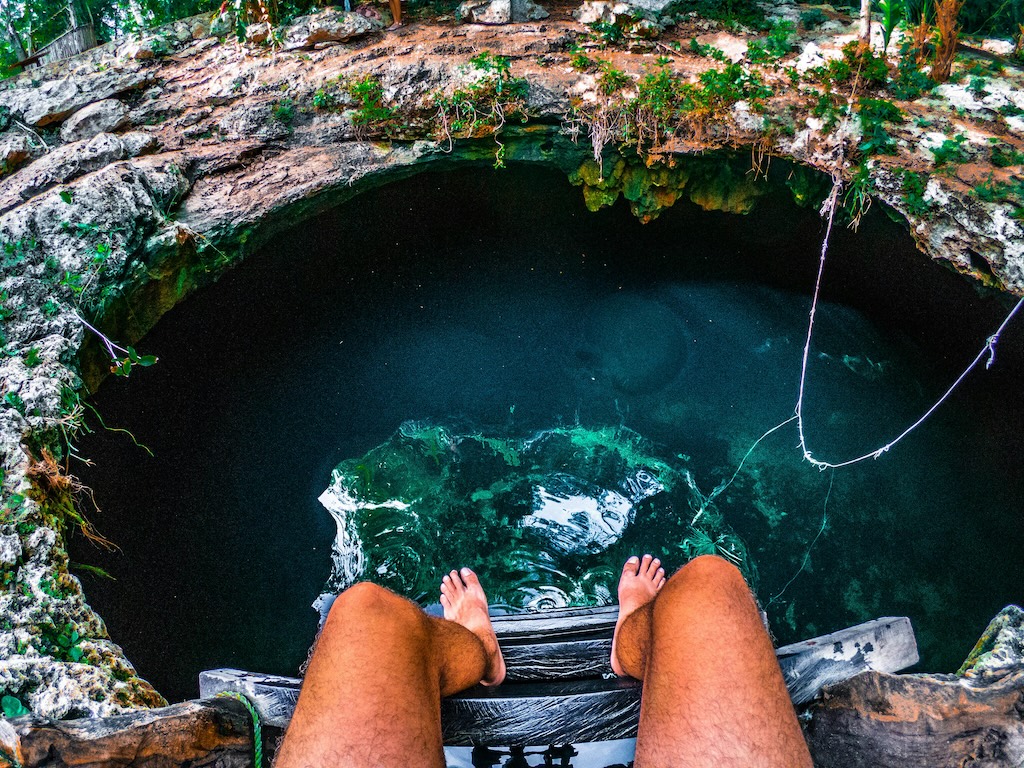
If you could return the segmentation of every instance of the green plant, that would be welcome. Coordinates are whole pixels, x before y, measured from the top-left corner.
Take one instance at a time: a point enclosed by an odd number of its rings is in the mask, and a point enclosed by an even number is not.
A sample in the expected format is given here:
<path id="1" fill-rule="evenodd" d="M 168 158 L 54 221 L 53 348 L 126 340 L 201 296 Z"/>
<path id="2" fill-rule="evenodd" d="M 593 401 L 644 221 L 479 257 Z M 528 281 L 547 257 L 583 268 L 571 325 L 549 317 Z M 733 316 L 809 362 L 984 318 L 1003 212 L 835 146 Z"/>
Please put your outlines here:
<path id="1" fill-rule="evenodd" d="M 993 165 L 1001 168 L 1019 165 L 1024 165 L 1024 152 L 1016 149 L 1004 143 L 998 143 L 992 146 L 991 160 Z"/>
<path id="2" fill-rule="evenodd" d="M 25 365 L 30 368 L 33 368 L 39 365 L 42 361 L 40 356 L 38 347 L 33 346 L 29 350 L 24 359 Z"/>
<path id="3" fill-rule="evenodd" d="M 589 57 L 583 49 L 577 46 L 573 46 L 570 50 L 570 65 L 575 69 L 582 71 L 589 71 L 596 65 L 595 61 Z"/>
<path id="4" fill-rule="evenodd" d="M 820 8 L 812 8 L 808 10 L 801 12 L 799 17 L 801 25 L 807 30 L 812 30 L 828 21 L 828 17 Z"/>
<path id="5" fill-rule="evenodd" d="M 324 88 L 318 88 L 315 92 L 312 98 L 312 104 L 316 110 L 330 110 L 336 108 L 338 101 L 337 97 L 333 92 L 325 90 Z"/>
<path id="6" fill-rule="evenodd" d="M 904 202 L 908 213 L 922 218 L 930 214 L 930 205 L 924 197 L 926 186 L 927 177 L 922 174 L 906 169 L 901 169 L 899 173 Z"/>
<path id="7" fill-rule="evenodd" d="M 8 241 L 3 243 L 2 250 L 2 258 L 0 258 L 0 267 L 7 269 L 15 266 L 20 263 L 32 252 L 37 248 L 37 241 L 33 238 L 22 238 L 15 241 Z"/>
<path id="8" fill-rule="evenodd" d="M 882 15 L 883 47 L 883 53 L 887 51 L 891 38 L 892 33 L 899 24 L 903 21 L 905 13 L 905 6 L 902 0 L 877 0 L 877 6 Z"/>
<path id="9" fill-rule="evenodd" d="M 895 76 L 889 84 L 889 89 L 895 97 L 901 100 L 912 100 L 931 90 L 936 84 L 929 76 L 922 71 L 915 53 L 913 38 L 905 37 L 901 43 L 899 56 Z"/>
<path id="10" fill-rule="evenodd" d="M 861 126 L 862 141 L 859 147 L 860 151 L 869 156 L 875 154 L 894 154 L 897 146 L 896 141 L 890 136 L 885 127 L 887 123 L 901 123 L 905 120 L 902 111 L 892 103 L 886 100 L 863 97 L 858 100 L 857 111 Z"/>
<path id="11" fill-rule="evenodd" d="M 26 416 L 27 408 L 23 399 L 16 392 L 8 392 L 4 394 L 3 401 L 4 405 L 13 409 L 23 416 Z"/>
<path id="12" fill-rule="evenodd" d="M 479 75 L 467 85 L 447 94 L 442 91 L 435 92 L 432 97 L 435 108 L 436 137 L 451 144 L 456 138 L 468 138 L 492 135 L 498 147 L 495 153 L 495 167 L 504 167 L 505 147 L 499 137 L 509 119 L 514 118 L 524 123 L 528 120 L 526 101 L 528 86 L 526 79 L 512 77 L 510 59 L 485 51 L 469 59 L 470 66 Z"/>
<path id="13" fill-rule="evenodd" d="M 599 43 L 602 48 L 611 45 L 617 45 L 622 43 L 625 38 L 625 33 L 623 29 L 620 25 L 602 20 L 589 24 L 590 36 L 593 40 Z"/>
<path id="14" fill-rule="evenodd" d="M 10 695 L 5 695 L 0 700 L 0 704 L 4 717 L 9 718 L 14 718 L 29 714 L 31 711 L 23 703 L 20 699 Z"/>
<path id="15" fill-rule="evenodd" d="M 9 299 L 7 292 L 0 292 L 0 322 L 5 321 L 15 314 L 15 309 L 6 305 L 6 304 Z"/>
<path id="16" fill-rule="evenodd" d="M 838 102 L 835 95 L 828 87 L 824 91 L 815 92 L 813 105 L 811 107 L 811 114 L 823 121 L 822 130 L 826 133 L 830 133 L 838 124 L 840 118 L 846 114 L 846 106 Z"/>
<path id="17" fill-rule="evenodd" d="M 45 317 L 52 318 L 60 312 L 60 305 L 51 298 L 47 298 L 43 305 L 42 310 Z"/>
<path id="18" fill-rule="evenodd" d="M 369 73 L 360 77 L 341 80 L 342 87 L 351 97 L 355 106 L 351 114 L 352 122 L 358 137 L 379 136 L 391 137 L 397 133 L 400 127 L 395 109 L 384 104 L 383 86 L 377 77 Z"/>
<path id="19" fill-rule="evenodd" d="M 972 190 L 973 194 L 981 201 L 993 203 L 1010 203 L 1015 208 L 1014 215 L 1020 216 L 1022 203 L 1024 203 L 1024 180 L 997 180 L 991 172 L 984 181 Z"/>
<path id="20" fill-rule="evenodd" d="M 622 89 L 633 84 L 633 80 L 626 74 L 622 71 L 615 68 L 610 62 L 604 61 L 597 62 L 601 72 L 598 78 L 598 85 L 599 89 L 604 95 L 609 96 Z"/>
<path id="21" fill-rule="evenodd" d="M 876 56 L 873 49 L 861 47 L 859 43 L 854 41 L 843 47 L 843 61 L 847 64 L 852 75 L 860 78 L 861 82 L 868 86 L 878 86 L 885 85 L 889 75 L 888 66 L 884 57 Z"/>
<path id="22" fill-rule="evenodd" d="M 857 166 L 853 177 L 850 182 L 843 200 L 843 208 L 850 220 L 850 226 L 855 230 L 861 219 L 871 205 L 874 184 L 866 163 L 862 163 Z"/>
<path id="23" fill-rule="evenodd" d="M 966 134 L 958 134 L 950 139 L 945 139 L 941 145 L 931 150 L 934 158 L 935 167 L 940 168 L 948 163 L 959 164 L 966 162 L 969 158 L 968 154 L 963 146 L 967 139 Z"/>
<path id="24" fill-rule="evenodd" d="M 795 38 L 796 28 L 793 22 L 786 20 L 779 20 L 772 28 L 766 38 L 748 43 L 747 56 L 752 63 L 768 63 L 777 61 L 793 50 L 792 40 Z"/>
<path id="25" fill-rule="evenodd" d="M 290 127 L 294 121 L 295 115 L 295 109 L 293 100 L 289 98 L 285 98 L 275 102 L 271 109 L 271 118 L 282 125 Z"/>
<path id="26" fill-rule="evenodd" d="M 727 61 L 724 51 L 716 47 L 709 44 L 701 44 L 694 36 L 690 41 L 690 51 L 697 55 L 710 58 L 723 63 Z"/>

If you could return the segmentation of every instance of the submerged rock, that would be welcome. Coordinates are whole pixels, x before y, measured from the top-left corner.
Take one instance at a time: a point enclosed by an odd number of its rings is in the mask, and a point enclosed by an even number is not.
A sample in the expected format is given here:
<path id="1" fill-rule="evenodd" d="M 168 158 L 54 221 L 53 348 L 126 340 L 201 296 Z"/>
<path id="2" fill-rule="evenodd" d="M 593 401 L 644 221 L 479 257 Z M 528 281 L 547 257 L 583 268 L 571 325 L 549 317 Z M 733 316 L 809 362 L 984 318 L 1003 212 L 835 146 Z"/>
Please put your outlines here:
<path id="1" fill-rule="evenodd" d="M 423 602 L 434 602 L 440 577 L 454 565 L 469 565 L 481 575 L 494 602 L 523 610 L 609 603 L 638 517 L 664 531 L 666 565 L 679 564 L 691 556 L 715 549 L 715 542 L 734 546 L 745 568 L 750 569 L 741 543 L 709 509 L 699 531 L 689 526 L 693 510 L 708 507 L 685 468 L 657 457 L 654 447 L 628 429 L 555 428 L 521 439 L 474 434 L 457 434 L 437 424 L 407 422 L 389 440 L 360 458 L 344 461 L 332 472 L 332 484 L 319 498 L 338 523 L 338 536 L 333 549 L 333 570 L 325 597 L 365 577 Z"/>
<path id="2" fill-rule="evenodd" d="M 603 303 L 588 321 L 586 335 L 587 346 L 580 353 L 582 360 L 593 363 L 596 374 L 608 378 L 617 389 L 630 393 L 649 393 L 662 387 L 674 379 L 686 361 L 685 329 L 683 323 L 673 311 L 657 301 L 637 296 L 614 296 Z"/>

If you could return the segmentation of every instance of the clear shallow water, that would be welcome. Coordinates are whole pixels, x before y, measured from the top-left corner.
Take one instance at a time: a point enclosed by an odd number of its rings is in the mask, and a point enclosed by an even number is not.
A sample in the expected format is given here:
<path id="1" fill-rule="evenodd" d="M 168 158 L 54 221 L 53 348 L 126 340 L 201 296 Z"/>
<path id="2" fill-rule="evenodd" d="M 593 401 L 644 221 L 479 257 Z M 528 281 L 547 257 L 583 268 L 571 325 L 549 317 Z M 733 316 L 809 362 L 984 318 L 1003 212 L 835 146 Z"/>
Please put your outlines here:
<path id="1" fill-rule="evenodd" d="M 515 169 L 424 175 L 365 195 L 283 237 L 211 288 L 172 311 L 139 347 L 162 358 L 156 367 L 104 384 L 94 402 L 109 424 L 130 429 L 156 453 L 152 459 L 117 434 L 98 432 L 79 446 L 97 465 L 81 471 L 104 511 L 93 522 L 124 549 L 111 556 L 74 541 L 73 560 L 104 566 L 117 582 L 81 575 L 93 604 L 144 675 L 173 700 L 195 696 L 198 671 L 225 665 L 294 675 L 310 644 L 318 618 L 310 606 L 329 576 L 335 522 L 318 502 L 335 466 L 383 444 L 406 419 L 429 420 L 457 433 L 523 439 L 550 427 L 627 428 L 642 436 L 657 457 L 688 471 L 705 496 L 730 475 L 757 436 L 792 415 L 807 308 L 822 227 L 815 214 L 793 207 L 785 191 L 769 194 L 747 218 L 704 212 L 683 202 L 643 228 L 621 206 L 593 215 L 558 174 Z M 776 634 L 783 643 L 882 615 L 909 614 L 915 622 L 926 670 L 953 671 L 995 610 L 1022 597 L 1016 570 L 1024 550 L 1021 526 L 1021 330 L 1012 327 L 1001 342 L 997 369 L 975 377 L 925 428 L 878 461 L 825 475 L 801 462 L 792 426 L 764 440 L 715 505 L 727 525 L 744 541 Z M 822 458 L 841 459 L 878 447 L 926 408 L 976 352 L 1006 310 L 999 301 L 982 301 L 964 281 L 918 256 L 899 227 L 875 215 L 856 234 L 838 232 L 830 261 L 808 392 L 807 417 L 810 446 Z M 633 526 L 600 556 L 612 561 L 632 547 L 673 552 L 680 543 L 656 526 Z M 830 485 L 826 525 L 801 573 L 778 599 L 820 528 Z"/>

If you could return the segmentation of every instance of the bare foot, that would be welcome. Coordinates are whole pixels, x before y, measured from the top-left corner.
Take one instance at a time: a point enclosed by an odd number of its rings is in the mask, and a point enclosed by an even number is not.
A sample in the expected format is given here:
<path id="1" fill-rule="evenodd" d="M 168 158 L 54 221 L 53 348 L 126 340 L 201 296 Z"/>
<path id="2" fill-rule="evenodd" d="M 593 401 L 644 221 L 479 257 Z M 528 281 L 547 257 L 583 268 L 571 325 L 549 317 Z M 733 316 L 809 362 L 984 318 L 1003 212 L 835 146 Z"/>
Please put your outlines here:
<path id="1" fill-rule="evenodd" d="M 399 21 L 392 24 L 386 28 L 386 31 L 393 31 L 402 28 L 404 25 L 404 23 Z"/>
<path id="2" fill-rule="evenodd" d="M 634 556 L 629 558 L 624 565 L 618 586 L 619 612 L 614 633 L 611 654 L 611 667 L 618 676 L 628 676 L 617 659 L 616 646 L 619 630 L 626 618 L 635 611 L 652 600 L 666 582 L 665 570 L 661 567 L 661 561 L 646 554 L 641 558 Z"/>
<path id="3" fill-rule="evenodd" d="M 506 666 L 488 614 L 488 605 L 486 596 L 476 574 L 470 568 L 462 568 L 460 572 L 453 570 L 442 579 L 440 600 L 445 618 L 463 626 L 479 638 L 483 644 L 487 657 L 487 663 L 484 678 L 479 682 L 486 686 L 496 686 L 504 680 L 506 673 Z"/>

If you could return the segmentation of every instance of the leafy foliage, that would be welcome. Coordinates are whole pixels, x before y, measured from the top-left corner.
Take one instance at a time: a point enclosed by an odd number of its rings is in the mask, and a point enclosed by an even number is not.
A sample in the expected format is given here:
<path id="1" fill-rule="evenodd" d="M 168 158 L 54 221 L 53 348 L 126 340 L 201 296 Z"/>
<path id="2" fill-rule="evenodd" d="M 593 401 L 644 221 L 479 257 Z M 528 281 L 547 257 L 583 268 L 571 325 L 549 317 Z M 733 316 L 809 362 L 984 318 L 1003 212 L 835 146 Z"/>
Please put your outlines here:
<path id="1" fill-rule="evenodd" d="M 488 135 L 493 136 L 498 146 L 495 155 L 495 167 L 504 167 L 505 147 L 498 137 L 509 119 L 517 119 L 524 123 L 528 120 L 526 105 L 528 86 L 526 79 L 512 77 L 510 60 L 506 57 L 484 51 L 470 59 L 471 72 L 475 77 L 470 83 L 449 93 L 437 91 L 432 96 L 435 113 L 436 133 L 438 140 L 450 143 L 456 138 L 475 138 Z"/>
<path id="2" fill-rule="evenodd" d="M 793 50 L 793 41 L 797 29 L 792 21 L 781 20 L 774 25 L 767 37 L 762 40 L 753 41 L 748 45 L 747 54 L 749 60 L 754 63 L 770 63 L 778 60 Z"/>
<path id="3" fill-rule="evenodd" d="M 963 146 L 967 139 L 966 134 L 958 134 L 952 138 L 944 140 L 942 144 L 932 150 L 936 169 L 951 163 L 958 164 L 966 162 L 969 158 L 967 153 Z"/>
<path id="4" fill-rule="evenodd" d="M 883 47 L 883 53 L 887 51 L 891 38 L 892 33 L 904 18 L 905 14 L 905 4 L 900 0 L 878 0 L 877 6 L 882 15 Z"/>
<path id="5" fill-rule="evenodd" d="M 894 154 L 897 146 L 895 141 L 888 133 L 886 129 L 886 123 L 900 123 L 905 120 L 902 111 L 889 101 L 865 97 L 858 100 L 858 116 L 860 121 L 863 139 L 858 149 L 866 155 L 879 154 Z"/>
<path id="6" fill-rule="evenodd" d="M 14 696 L 6 695 L 0 699 L 0 704 L 4 717 L 9 718 L 19 717 L 30 713 L 30 710 L 25 706 L 21 700 Z"/>

